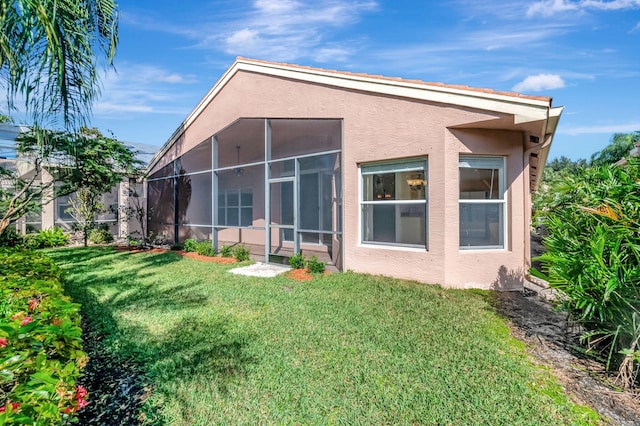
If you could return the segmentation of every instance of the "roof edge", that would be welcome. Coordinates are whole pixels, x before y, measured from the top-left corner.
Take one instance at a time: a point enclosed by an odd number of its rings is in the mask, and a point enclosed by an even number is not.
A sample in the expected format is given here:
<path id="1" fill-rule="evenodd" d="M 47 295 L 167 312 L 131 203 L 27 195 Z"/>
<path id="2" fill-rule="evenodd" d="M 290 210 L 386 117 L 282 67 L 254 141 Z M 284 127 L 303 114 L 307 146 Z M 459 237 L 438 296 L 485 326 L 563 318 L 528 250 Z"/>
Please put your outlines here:
<path id="1" fill-rule="evenodd" d="M 553 98 L 523 95 L 513 92 L 500 92 L 489 89 L 483 89 L 437 83 L 430 83 L 419 80 L 408 80 L 399 78 L 339 71 L 247 58 L 238 56 L 231 67 L 227 69 L 195 107 L 151 160 L 147 167 L 147 172 L 152 169 L 186 129 L 190 126 L 217 94 L 238 71 L 245 71 L 285 78 L 289 78 L 312 83 L 322 84 L 367 92 L 462 106 L 479 109 L 513 114 L 518 121 L 546 120 Z"/>

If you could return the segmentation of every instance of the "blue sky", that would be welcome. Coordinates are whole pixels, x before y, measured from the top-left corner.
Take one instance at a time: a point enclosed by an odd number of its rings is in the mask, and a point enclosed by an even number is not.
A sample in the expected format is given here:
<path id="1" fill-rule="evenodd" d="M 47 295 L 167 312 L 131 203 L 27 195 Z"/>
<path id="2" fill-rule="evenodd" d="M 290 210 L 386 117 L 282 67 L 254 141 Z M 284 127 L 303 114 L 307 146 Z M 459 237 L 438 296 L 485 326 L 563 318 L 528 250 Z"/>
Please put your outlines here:
<path id="1" fill-rule="evenodd" d="M 493 1 L 471 0 L 436 1 L 370 0 L 249 0 L 202 1 L 120 0 L 120 44 L 115 63 L 116 71 L 105 75 L 101 99 L 95 104 L 92 124 L 103 131 L 111 130 L 120 140 L 161 146 L 238 55 L 254 58 L 341 70 L 465 85 L 554 97 L 554 106 L 566 106 L 549 158 L 564 155 L 573 159 L 586 158 L 606 145 L 613 133 L 640 130 L 640 0 L 593 0 Z"/>

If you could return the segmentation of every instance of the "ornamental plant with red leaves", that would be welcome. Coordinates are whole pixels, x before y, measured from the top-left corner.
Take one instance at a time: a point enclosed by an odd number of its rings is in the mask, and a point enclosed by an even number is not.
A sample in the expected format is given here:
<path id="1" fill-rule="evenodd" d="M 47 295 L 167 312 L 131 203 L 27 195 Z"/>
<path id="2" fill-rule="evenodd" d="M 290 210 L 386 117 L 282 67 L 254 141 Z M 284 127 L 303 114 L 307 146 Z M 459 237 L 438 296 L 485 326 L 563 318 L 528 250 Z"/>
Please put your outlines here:
<path id="1" fill-rule="evenodd" d="M 77 411 L 88 405 L 86 388 L 76 385 L 81 371 L 87 361 L 87 356 L 82 350 L 79 306 L 64 295 L 60 280 L 61 272 L 49 258 L 36 252 L 23 250 L 11 250 L 0 248 L 0 277 L 0 324 L 0 424 L 58 424 L 76 421 Z"/>

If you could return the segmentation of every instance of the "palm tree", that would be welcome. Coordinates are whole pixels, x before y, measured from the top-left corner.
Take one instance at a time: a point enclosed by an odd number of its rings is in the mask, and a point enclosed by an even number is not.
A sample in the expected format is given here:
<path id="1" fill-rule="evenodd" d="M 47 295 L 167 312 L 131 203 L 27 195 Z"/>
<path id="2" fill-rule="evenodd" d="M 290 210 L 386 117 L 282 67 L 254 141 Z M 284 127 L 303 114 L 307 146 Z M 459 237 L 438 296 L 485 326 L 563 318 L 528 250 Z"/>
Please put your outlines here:
<path id="1" fill-rule="evenodd" d="M 23 102 L 30 119 L 37 125 L 56 125 L 61 121 L 66 128 L 78 128 L 85 123 L 93 102 L 99 94 L 98 69 L 112 65 L 118 40 L 117 20 L 118 16 L 115 0 L 0 0 L 0 86 L 4 85 L 7 92 L 8 108 L 13 109 L 17 101 Z"/>

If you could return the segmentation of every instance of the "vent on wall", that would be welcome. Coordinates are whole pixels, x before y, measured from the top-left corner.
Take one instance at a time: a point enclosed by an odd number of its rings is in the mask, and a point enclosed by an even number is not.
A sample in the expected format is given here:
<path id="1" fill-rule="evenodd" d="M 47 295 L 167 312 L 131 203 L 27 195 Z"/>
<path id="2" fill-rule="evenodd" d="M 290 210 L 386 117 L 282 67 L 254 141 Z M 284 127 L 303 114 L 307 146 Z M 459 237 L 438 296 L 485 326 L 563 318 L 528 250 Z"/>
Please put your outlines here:
<path id="1" fill-rule="evenodd" d="M 539 143 L 539 137 L 532 135 L 530 135 L 529 138 L 531 143 L 537 143 L 535 144 Z"/>

